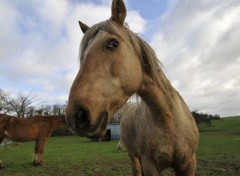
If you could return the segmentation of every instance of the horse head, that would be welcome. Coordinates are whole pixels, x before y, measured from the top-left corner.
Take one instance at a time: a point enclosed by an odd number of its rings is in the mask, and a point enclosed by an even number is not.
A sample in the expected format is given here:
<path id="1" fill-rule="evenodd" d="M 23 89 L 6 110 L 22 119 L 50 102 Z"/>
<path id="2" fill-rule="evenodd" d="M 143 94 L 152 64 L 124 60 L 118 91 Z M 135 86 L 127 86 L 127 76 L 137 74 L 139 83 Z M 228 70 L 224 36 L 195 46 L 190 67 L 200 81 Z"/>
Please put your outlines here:
<path id="1" fill-rule="evenodd" d="M 123 0 L 113 0 L 112 5 L 112 13 L 110 19 L 100 23 L 96 24 L 91 27 L 81 22 L 79 22 L 81 30 L 84 34 L 81 44 L 80 51 L 80 69 L 72 85 L 69 96 L 68 104 L 66 112 L 66 122 L 75 133 L 81 135 L 83 134 L 89 137 L 95 136 L 99 136 L 104 133 L 108 122 L 115 111 L 121 107 L 133 93 L 137 92 L 141 84 L 142 78 L 142 73 L 141 64 L 136 49 L 137 45 L 134 45 L 134 40 L 129 34 L 129 29 L 125 27 L 126 9 Z"/>

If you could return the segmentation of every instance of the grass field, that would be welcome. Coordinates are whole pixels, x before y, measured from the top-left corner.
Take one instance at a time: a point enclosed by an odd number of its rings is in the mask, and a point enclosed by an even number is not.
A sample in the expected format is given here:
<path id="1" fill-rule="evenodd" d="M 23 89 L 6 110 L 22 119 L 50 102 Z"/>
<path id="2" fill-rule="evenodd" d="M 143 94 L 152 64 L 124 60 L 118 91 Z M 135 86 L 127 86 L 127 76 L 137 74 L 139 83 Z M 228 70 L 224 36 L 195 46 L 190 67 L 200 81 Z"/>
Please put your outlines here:
<path id="1" fill-rule="evenodd" d="M 31 163 L 34 143 L 32 142 L 22 143 L 13 147 L 9 146 L 5 150 L 4 147 L 0 147 L 0 158 L 6 167 L 0 171 L 0 176 L 78 176 L 128 176 L 132 175 L 130 160 L 129 159 L 126 151 L 118 152 L 116 148 L 118 141 L 106 142 L 90 142 L 89 139 L 71 136 L 73 137 L 53 137 L 49 138 L 45 146 L 44 159 L 46 163 L 42 166 L 32 166 Z M 200 124 L 200 140 L 197 154 L 198 166 L 196 176 L 240 176 L 240 117 L 230 117 L 223 120 L 214 121 L 212 127 L 208 127 L 204 124 Z M 168 176 L 172 175 L 171 171 L 166 171 L 162 176 Z"/>

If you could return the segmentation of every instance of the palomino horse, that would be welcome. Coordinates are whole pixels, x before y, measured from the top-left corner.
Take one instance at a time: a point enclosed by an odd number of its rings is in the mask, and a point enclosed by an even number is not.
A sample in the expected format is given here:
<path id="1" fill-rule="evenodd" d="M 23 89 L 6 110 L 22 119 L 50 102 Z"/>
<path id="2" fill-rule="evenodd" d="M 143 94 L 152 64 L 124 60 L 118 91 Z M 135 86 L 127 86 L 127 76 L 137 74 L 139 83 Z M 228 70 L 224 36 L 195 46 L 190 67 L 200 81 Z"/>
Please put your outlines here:
<path id="1" fill-rule="evenodd" d="M 70 91 L 66 115 L 66 121 L 70 128 L 77 134 L 83 134 L 88 137 L 95 136 L 101 136 L 104 132 L 108 122 L 114 113 L 116 111 L 125 104 L 128 98 L 135 93 L 139 95 L 143 101 L 139 109 L 138 118 L 145 119 L 138 128 L 145 131 L 141 135 L 137 137 L 136 143 L 131 145 L 137 145 L 137 149 L 134 154 L 134 161 L 138 160 L 143 172 L 139 171 L 138 175 L 156 176 L 160 174 L 162 170 L 168 167 L 173 167 L 176 171 L 176 175 L 187 176 L 193 176 L 195 172 L 196 166 L 195 151 L 198 144 L 199 134 L 194 120 L 186 104 L 178 92 L 174 89 L 165 75 L 152 48 L 136 34 L 131 31 L 124 23 L 126 15 L 126 9 L 123 0 L 113 0 L 112 7 L 112 15 L 110 19 L 90 27 L 83 23 L 79 22 L 81 29 L 85 33 L 81 43 L 80 54 L 80 69 L 74 81 Z"/>
<path id="2" fill-rule="evenodd" d="M 35 145 L 33 159 L 33 165 L 38 165 L 42 164 L 43 160 L 43 156 L 44 146 L 46 139 L 50 136 L 52 131 L 57 128 L 61 125 L 65 123 L 65 117 L 64 115 L 58 116 L 35 116 L 31 118 L 28 118 L 24 119 L 6 115 L 0 114 L 0 143 L 1 143 L 4 137 L 12 140 L 18 142 L 25 142 L 35 140 Z"/>

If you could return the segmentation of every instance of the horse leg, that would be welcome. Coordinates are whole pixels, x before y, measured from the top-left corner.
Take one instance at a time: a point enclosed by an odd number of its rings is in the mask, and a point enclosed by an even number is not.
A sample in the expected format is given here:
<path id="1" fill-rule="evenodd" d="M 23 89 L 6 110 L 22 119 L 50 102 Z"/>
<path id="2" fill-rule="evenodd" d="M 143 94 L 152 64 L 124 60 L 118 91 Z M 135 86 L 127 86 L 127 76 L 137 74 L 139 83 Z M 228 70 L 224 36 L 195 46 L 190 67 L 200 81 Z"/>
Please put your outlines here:
<path id="1" fill-rule="evenodd" d="M 5 136 L 4 134 L 4 130 L 1 129 L 0 136 L 0 144 L 1 144 Z M 1 160 L 0 161 L 0 168 L 1 170 L 4 166 Z M 2 128 L 2 127 L 1 126 L 1 128 Z"/>
<path id="2" fill-rule="evenodd" d="M 142 156 L 141 158 L 141 162 L 143 175 L 150 176 L 160 176 L 161 171 L 155 168 L 157 167 L 154 167 L 154 163 L 147 158 L 149 157 Z"/>
<path id="3" fill-rule="evenodd" d="M 3 141 L 4 137 L 5 136 L 0 136 L 0 145 L 2 141 Z M 0 169 L 4 168 L 3 167 L 3 164 L 1 160 L 0 161 Z"/>
<path id="4" fill-rule="evenodd" d="M 122 148 L 122 141 L 120 140 L 117 146 L 118 151 L 120 151 Z"/>
<path id="5" fill-rule="evenodd" d="M 2 169 L 4 167 L 2 161 L 0 159 L 0 169 Z"/>
<path id="6" fill-rule="evenodd" d="M 6 139 L 5 137 L 3 141 L 5 142 L 3 142 L 4 148 L 5 149 L 7 149 L 8 141 L 7 137 Z"/>
<path id="7" fill-rule="evenodd" d="M 7 139 L 3 136 L 1 137 L 0 138 L 0 145 L 2 143 L 4 147 L 5 150 L 7 147 Z"/>
<path id="8" fill-rule="evenodd" d="M 35 144 L 33 158 L 32 164 L 34 165 L 38 165 L 38 154 L 39 146 L 39 142 L 38 138 L 35 142 Z"/>
<path id="9" fill-rule="evenodd" d="M 44 139 L 39 140 L 38 156 L 38 162 L 37 160 L 38 164 L 39 165 L 43 163 L 43 159 L 44 145 L 46 141 L 45 137 Z"/>
<path id="10" fill-rule="evenodd" d="M 4 136 L 0 136 L 0 144 L 1 144 L 4 138 Z"/>
<path id="11" fill-rule="evenodd" d="M 0 169 L 4 168 L 3 167 L 3 164 L 1 160 L 0 161 Z M 0 137 L 0 145 L 2 141 L 4 137 Z"/>
<path id="12" fill-rule="evenodd" d="M 5 131 L 1 129 L 0 134 L 0 144 L 1 144 L 5 136 L 4 132 Z M 1 126 L 1 128 L 2 128 L 2 127 Z"/>
<path id="13" fill-rule="evenodd" d="M 136 156 L 129 155 L 130 158 L 132 162 L 132 168 L 134 176 L 144 176 L 142 174 L 142 170 L 139 158 L 135 157 Z"/>
<path id="14" fill-rule="evenodd" d="M 181 170 L 176 170 L 176 176 L 193 176 L 195 175 L 196 165 L 196 161 L 195 154 L 193 154 L 192 158 L 191 158 L 189 163 L 185 168 L 184 170 L 180 171 Z"/>

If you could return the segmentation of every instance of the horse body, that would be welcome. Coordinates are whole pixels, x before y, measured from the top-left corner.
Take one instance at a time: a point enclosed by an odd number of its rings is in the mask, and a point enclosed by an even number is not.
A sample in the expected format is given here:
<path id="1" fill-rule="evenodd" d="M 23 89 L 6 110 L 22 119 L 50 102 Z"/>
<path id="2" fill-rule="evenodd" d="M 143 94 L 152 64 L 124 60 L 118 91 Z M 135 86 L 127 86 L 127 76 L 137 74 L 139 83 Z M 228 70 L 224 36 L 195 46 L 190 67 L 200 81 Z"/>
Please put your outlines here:
<path id="1" fill-rule="evenodd" d="M 173 167 L 178 175 L 190 175 L 194 173 L 196 165 L 195 154 L 196 146 L 192 146 L 192 142 L 198 143 L 198 132 L 188 124 L 184 125 L 190 130 L 186 132 L 186 136 L 181 130 L 183 129 L 171 125 L 165 124 L 166 119 L 161 119 L 159 115 L 154 120 L 149 120 L 155 116 L 149 115 L 150 111 L 147 110 L 147 107 L 144 102 L 140 104 L 128 105 L 125 106 L 131 106 L 122 112 L 121 127 L 121 141 L 125 146 L 131 159 L 133 166 L 133 171 L 135 175 L 142 176 L 142 169 L 146 175 L 159 175 L 164 168 Z"/>
<path id="2" fill-rule="evenodd" d="M 39 125 L 35 123 L 34 122 L 35 119 L 20 119 L 11 118 L 8 123 L 8 125 L 5 129 L 4 136 L 5 137 L 16 142 L 25 142 L 35 140 L 40 136 L 39 131 L 40 133 Z M 24 126 L 24 130 L 22 130 L 23 128 Z"/>
<path id="3" fill-rule="evenodd" d="M 14 141 L 17 142 L 25 142 L 35 140 L 35 146 L 34 150 L 33 163 L 34 165 L 38 165 L 42 163 L 43 161 L 43 157 L 42 157 L 44 149 L 44 145 L 46 141 L 46 139 L 50 136 L 52 131 L 57 128 L 65 122 L 65 116 L 63 115 L 61 116 L 35 116 L 31 118 L 27 118 L 25 119 L 9 116 L 4 116 L 0 118 L 0 123 L 2 127 L 0 131 L 0 143 L 1 143 L 4 137 Z"/>
<path id="4" fill-rule="evenodd" d="M 42 136 L 44 136 L 48 137 L 54 129 L 55 129 L 61 125 L 64 121 L 64 116 L 57 117 L 55 116 L 35 116 L 31 118 L 22 119 L 24 118 L 14 118 L 9 119 L 8 124 L 5 129 L 4 133 L 6 138 L 10 139 L 17 142 L 25 142 L 29 141 L 36 140 Z"/>
<path id="5" fill-rule="evenodd" d="M 70 91 L 66 115 L 66 121 L 70 128 L 77 134 L 83 134 L 89 137 L 103 135 L 106 128 L 107 123 L 115 112 L 126 103 L 127 99 L 136 92 L 144 102 L 140 106 L 136 106 L 133 112 L 129 111 L 131 118 L 126 118 L 126 122 L 133 121 L 125 129 L 126 137 L 136 142 L 130 142 L 126 145 L 137 174 L 154 175 L 158 176 L 165 167 L 173 167 L 176 171 L 177 175 L 194 176 L 196 166 L 195 153 L 198 143 L 198 130 L 190 112 L 186 104 L 178 92 L 174 89 L 165 75 L 152 48 L 144 41 L 124 25 L 124 21 L 126 16 L 126 9 L 122 0 L 113 0 L 112 7 L 112 15 L 110 19 L 90 27 L 80 22 L 80 26 L 84 34 L 81 45 L 80 52 L 80 69 L 74 81 Z"/>

